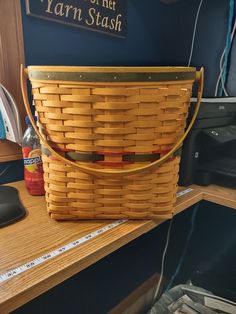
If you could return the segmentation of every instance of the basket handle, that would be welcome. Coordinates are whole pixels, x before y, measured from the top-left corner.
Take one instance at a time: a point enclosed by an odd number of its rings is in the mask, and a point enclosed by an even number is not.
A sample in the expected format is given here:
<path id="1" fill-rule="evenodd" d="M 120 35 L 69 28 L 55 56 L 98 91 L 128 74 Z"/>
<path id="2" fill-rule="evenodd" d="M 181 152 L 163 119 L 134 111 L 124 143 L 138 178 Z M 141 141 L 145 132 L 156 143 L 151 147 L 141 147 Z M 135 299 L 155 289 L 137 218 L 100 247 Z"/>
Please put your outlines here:
<path id="1" fill-rule="evenodd" d="M 51 153 L 53 155 L 61 161 L 79 170 L 88 174 L 97 175 L 95 176 L 117 177 L 125 175 L 131 175 L 135 174 L 156 168 L 162 164 L 176 152 L 181 146 L 184 140 L 193 126 L 199 110 L 203 91 L 204 69 L 202 68 L 196 72 L 196 80 L 198 83 L 198 87 L 197 100 L 195 110 L 191 121 L 188 127 L 185 132 L 182 136 L 170 151 L 165 155 L 159 159 L 149 164 L 139 167 L 132 169 L 119 170 L 115 170 L 107 169 L 108 170 L 91 168 L 77 163 L 67 159 L 62 156 L 55 151 L 48 143 L 43 137 L 39 131 L 33 118 L 28 98 L 27 89 L 27 70 L 24 74 L 24 68 L 21 64 L 21 88 L 26 111 L 28 115 L 34 129 L 37 135 L 40 139 L 43 144 Z"/>

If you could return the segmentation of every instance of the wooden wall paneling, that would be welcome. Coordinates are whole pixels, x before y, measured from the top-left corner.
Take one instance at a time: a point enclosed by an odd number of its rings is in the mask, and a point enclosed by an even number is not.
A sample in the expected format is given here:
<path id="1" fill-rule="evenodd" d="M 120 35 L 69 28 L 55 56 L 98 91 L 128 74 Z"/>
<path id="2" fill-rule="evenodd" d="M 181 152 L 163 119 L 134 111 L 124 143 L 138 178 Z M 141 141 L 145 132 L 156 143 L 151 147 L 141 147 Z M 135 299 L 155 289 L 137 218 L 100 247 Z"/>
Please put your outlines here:
<path id="1" fill-rule="evenodd" d="M 24 51 L 23 36 L 21 12 L 20 0 L 0 0 L 0 81 L 9 91 L 15 99 L 21 116 L 22 125 L 25 126 L 24 121 L 25 111 L 22 98 L 20 86 L 20 64 L 24 63 Z M 7 141 L 0 141 L 0 162 L 20 159 L 22 158 L 21 149 L 18 145 Z"/>

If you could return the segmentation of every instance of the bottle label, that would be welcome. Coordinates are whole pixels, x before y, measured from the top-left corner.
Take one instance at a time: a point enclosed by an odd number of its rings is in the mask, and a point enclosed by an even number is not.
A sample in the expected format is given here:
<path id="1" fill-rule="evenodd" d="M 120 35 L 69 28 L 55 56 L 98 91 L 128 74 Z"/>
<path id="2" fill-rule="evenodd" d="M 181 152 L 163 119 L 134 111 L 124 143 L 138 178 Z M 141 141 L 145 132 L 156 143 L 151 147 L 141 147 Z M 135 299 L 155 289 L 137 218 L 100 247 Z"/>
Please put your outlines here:
<path id="1" fill-rule="evenodd" d="M 25 171 L 24 169 L 24 174 L 26 186 L 28 190 L 31 195 L 41 195 L 45 194 L 44 188 L 43 171 L 43 167 L 40 148 L 38 149 L 30 150 L 29 148 L 25 148 L 24 150 L 23 148 L 24 165 Z"/>
<path id="2" fill-rule="evenodd" d="M 38 157 L 29 158 L 25 158 L 24 160 L 24 164 L 25 166 L 29 166 L 34 164 L 38 164 L 42 163 L 42 159 L 41 156 L 36 156 Z"/>

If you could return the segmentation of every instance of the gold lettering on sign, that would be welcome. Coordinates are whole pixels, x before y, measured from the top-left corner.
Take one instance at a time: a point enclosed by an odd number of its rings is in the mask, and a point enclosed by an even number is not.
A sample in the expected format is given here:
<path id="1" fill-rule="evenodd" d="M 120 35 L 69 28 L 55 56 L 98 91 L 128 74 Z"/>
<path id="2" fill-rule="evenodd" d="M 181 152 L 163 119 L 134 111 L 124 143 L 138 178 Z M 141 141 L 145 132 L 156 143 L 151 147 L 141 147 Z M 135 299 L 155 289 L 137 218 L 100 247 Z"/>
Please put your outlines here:
<path id="1" fill-rule="evenodd" d="M 108 8 L 106 9 L 111 9 L 111 10 L 115 11 L 115 8 L 116 2 L 112 0 L 102 0 L 102 6 Z"/>
<path id="2" fill-rule="evenodd" d="M 72 25 L 78 22 L 83 22 L 76 25 L 80 24 L 86 26 L 92 26 L 92 28 L 98 28 L 106 30 L 110 30 L 122 33 L 123 29 L 122 28 L 123 17 L 122 14 L 118 14 L 119 9 L 117 8 L 120 7 L 116 5 L 118 0 L 81 0 L 76 2 L 81 4 L 81 7 L 77 6 L 65 4 L 64 2 L 69 2 L 62 0 L 37 0 L 44 4 L 40 9 L 38 6 L 38 10 L 43 10 L 42 16 L 46 16 L 51 15 L 50 19 L 56 19 L 61 18 L 61 23 L 67 23 L 66 18 Z M 30 0 L 27 0 L 28 6 L 29 6 Z M 87 2 L 86 4 L 79 1 Z M 76 1 L 71 1 L 72 3 L 75 2 Z M 30 11 L 29 7 L 27 11 Z M 75 21 L 75 23 L 72 22 Z"/>
<path id="3" fill-rule="evenodd" d="M 64 16 L 63 10 L 64 8 L 64 4 L 63 3 L 59 3 L 55 6 L 55 10 L 53 11 L 55 11 L 55 15 L 62 16 Z"/>
<path id="4" fill-rule="evenodd" d="M 72 5 L 65 5 L 65 11 L 66 9 L 65 17 L 68 17 L 69 15 L 69 11 L 74 8 L 73 7 Z"/>
<path id="5" fill-rule="evenodd" d="M 71 17 L 70 16 L 70 14 L 73 15 L 73 19 L 75 20 L 82 21 L 82 9 L 71 5 L 65 5 L 62 2 L 58 3 L 53 7 L 53 0 L 48 0 L 47 3 L 47 8 L 45 12 L 47 13 L 54 14 L 57 16 L 64 16 L 67 18 Z"/>
<path id="6" fill-rule="evenodd" d="M 53 0 L 48 0 L 48 6 L 46 12 L 49 13 L 53 14 L 52 10 L 51 12 L 51 7 Z"/>
<path id="7" fill-rule="evenodd" d="M 102 17 L 101 13 L 99 11 L 97 12 L 95 8 L 90 8 L 89 11 L 89 18 L 85 21 L 87 25 L 92 26 L 100 26 L 107 29 L 114 30 L 121 32 L 122 30 L 121 25 L 122 27 L 121 19 L 122 15 L 120 14 L 117 15 L 116 18 L 109 18 L 108 16 Z"/>
<path id="8" fill-rule="evenodd" d="M 90 8 L 89 11 L 90 22 L 87 18 L 86 20 L 86 24 L 90 26 L 93 25 L 95 20 L 94 19 L 93 14 L 96 10 L 94 8 Z"/>
<path id="9" fill-rule="evenodd" d="M 99 5 L 99 0 L 91 0 L 89 1 L 93 4 Z"/>
<path id="10" fill-rule="evenodd" d="M 118 14 L 115 20 L 113 19 L 115 23 L 115 25 L 114 29 L 119 31 L 120 33 L 122 30 L 121 26 L 122 24 L 121 19 L 122 15 L 120 14 Z"/>
<path id="11" fill-rule="evenodd" d="M 82 15 L 82 10 L 79 8 L 74 7 L 73 9 L 74 11 L 74 19 L 75 21 L 77 16 L 77 20 L 80 21 L 82 20 L 81 13 Z"/>

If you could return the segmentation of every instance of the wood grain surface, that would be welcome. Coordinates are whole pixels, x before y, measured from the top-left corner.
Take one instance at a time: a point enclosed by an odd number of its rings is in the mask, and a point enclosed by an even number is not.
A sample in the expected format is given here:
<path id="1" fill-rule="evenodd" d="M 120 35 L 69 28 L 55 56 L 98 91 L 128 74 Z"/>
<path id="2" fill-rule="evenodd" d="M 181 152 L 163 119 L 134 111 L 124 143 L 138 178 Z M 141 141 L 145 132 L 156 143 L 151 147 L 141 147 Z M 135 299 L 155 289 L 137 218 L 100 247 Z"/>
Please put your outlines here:
<path id="1" fill-rule="evenodd" d="M 149 220 L 136 221 L 130 220 L 125 223 L 84 243 L 83 244 L 25 272 L 7 281 L 0 284 L 0 314 L 7 313 L 17 308 L 70 277 L 136 238 L 161 224 L 164 220 L 155 221 Z M 27 216 L 22 220 L 14 224 L 1 229 L 0 246 L 0 274 L 4 273 L 8 271 L 58 248 L 94 231 L 112 222 L 108 220 L 93 221 L 61 222 L 57 222 L 49 218 L 46 209 L 45 201 L 44 197 L 36 197 L 28 195 L 24 186 L 24 181 L 8 184 L 17 188 L 20 194 L 21 201 L 28 210 Z M 176 212 L 178 213 L 203 199 L 204 199 L 236 209 L 236 197 L 234 191 L 229 189 L 211 186 L 206 188 L 196 186 L 192 186 L 192 191 L 178 198 L 176 206 Z M 182 186 L 179 190 L 186 190 Z"/>
<path id="2" fill-rule="evenodd" d="M 26 114 L 25 112 L 20 85 L 20 65 L 23 64 L 25 59 L 24 54 L 24 48 L 23 37 L 22 22 L 20 1 L 16 0 L 12 0 L 10 1 L 0 1 L 0 77 L 0 81 L 8 90 L 15 99 L 20 115 L 23 129 L 25 129 L 25 125 L 24 118 Z M 22 159 L 22 155 L 21 148 L 16 144 L 9 141 L 4 141 L 0 140 L 0 162 Z"/>

